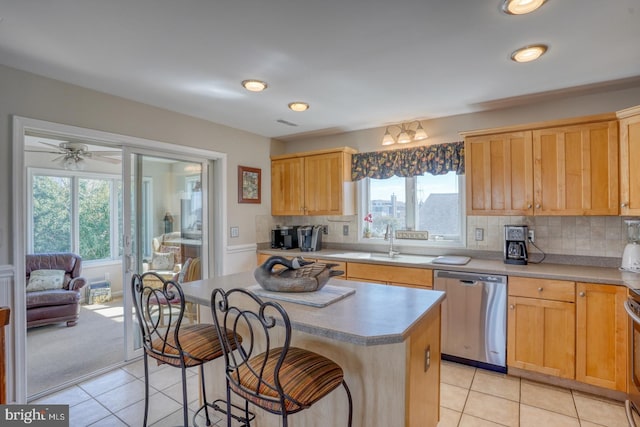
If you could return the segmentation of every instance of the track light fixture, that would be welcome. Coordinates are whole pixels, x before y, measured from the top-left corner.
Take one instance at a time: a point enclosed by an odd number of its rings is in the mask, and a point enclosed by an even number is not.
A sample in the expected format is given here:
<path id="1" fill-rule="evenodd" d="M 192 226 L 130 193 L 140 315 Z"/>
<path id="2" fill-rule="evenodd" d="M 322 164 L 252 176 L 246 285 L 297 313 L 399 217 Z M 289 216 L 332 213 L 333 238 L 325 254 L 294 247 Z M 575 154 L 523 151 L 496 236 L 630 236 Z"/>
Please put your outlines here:
<path id="1" fill-rule="evenodd" d="M 395 143 L 404 144 L 425 139 L 429 137 L 419 121 L 415 119 L 415 121 L 403 123 L 396 125 L 390 125 L 386 127 L 382 142 L 382 146 L 394 145 Z M 389 130 L 392 128 L 399 128 L 400 132 L 394 137 Z M 417 126 L 413 125 L 417 124 Z"/>

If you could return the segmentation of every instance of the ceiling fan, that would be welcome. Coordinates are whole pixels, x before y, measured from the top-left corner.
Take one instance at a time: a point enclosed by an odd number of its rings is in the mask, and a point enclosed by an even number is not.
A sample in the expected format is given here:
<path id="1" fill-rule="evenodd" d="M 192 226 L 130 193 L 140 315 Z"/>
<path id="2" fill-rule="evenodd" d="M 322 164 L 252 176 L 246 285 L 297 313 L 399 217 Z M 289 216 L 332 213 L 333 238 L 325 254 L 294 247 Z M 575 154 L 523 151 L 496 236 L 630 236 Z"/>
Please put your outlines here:
<path id="1" fill-rule="evenodd" d="M 66 169 L 76 170 L 80 170 L 84 169 L 86 159 L 101 161 L 113 164 L 120 164 L 121 160 L 109 156 L 120 156 L 120 151 L 91 151 L 86 144 L 75 142 L 62 142 L 57 145 L 42 141 L 38 141 L 39 143 L 48 146 L 56 151 L 32 150 L 24 150 L 30 152 L 35 152 L 57 154 L 61 154 L 52 160 L 52 162 L 57 162 Z"/>

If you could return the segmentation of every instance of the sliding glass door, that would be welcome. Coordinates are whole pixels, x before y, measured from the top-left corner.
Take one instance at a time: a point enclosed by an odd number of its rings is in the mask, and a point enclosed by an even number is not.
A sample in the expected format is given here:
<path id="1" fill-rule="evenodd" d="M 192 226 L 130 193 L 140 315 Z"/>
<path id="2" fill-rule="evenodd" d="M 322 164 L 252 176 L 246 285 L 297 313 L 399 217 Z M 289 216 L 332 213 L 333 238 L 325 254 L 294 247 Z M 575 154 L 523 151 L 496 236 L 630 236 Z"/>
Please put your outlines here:
<path id="1" fill-rule="evenodd" d="M 153 271 L 165 279 L 177 278 L 180 272 L 188 272 L 191 280 L 206 277 L 209 256 L 207 243 L 208 227 L 206 220 L 208 216 L 207 181 L 208 165 L 206 161 L 170 155 L 163 156 L 141 150 L 125 149 L 123 157 L 124 229 L 124 252 L 125 328 L 126 354 L 129 359 L 141 354 L 139 332 L 132 305 L 131 280 L 133 274 Z"/>

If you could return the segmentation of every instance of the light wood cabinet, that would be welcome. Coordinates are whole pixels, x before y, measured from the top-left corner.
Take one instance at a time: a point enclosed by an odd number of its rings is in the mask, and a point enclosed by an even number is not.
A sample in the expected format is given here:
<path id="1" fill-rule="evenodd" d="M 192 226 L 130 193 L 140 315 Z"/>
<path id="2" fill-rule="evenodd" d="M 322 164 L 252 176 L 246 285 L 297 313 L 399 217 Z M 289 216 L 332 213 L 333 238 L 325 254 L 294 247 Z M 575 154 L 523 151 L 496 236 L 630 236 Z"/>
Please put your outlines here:
<path id="1" fill-rule="evenodd" d="M 575 379 L 582 382 L 619 391 L 626 392 L 627 388 L 627 370 L 628 320 L 624 307 L 627 293 L 627 289 L 622 286 L 582 283 L 577 283 L 576 314 L 577 333 L 576 338 L 576 374 Z"/>
<path id="2" fill-rule="evenodd" d="M 386 265 L 349 262 L 347 265 L 347 278 L 350 280 L 364 281 L 392 285 L 424 288 L 431 289 L 433 285 L 433 270 L 429 269 Z"/>
<path id="3" fill-rule="evenodd" d="M 467 215 L 619 215 L 619 176 L 618 129 L 615 113 L 594 116 L 462 133 L 465 138 L 467 209 Z"/>
<path id="4" fill-rule="evenodd" d="M 277 156 L 271 156 L 271 187 L 272 215 L 350 215 L 355 213 L 355 186 L 351 179 L 351 155 L 357 151 L 347 147 L 344 148 Z"/>
<path id="5" fill-rule="evenodd" d="M 618 161 L 618 132 L 616 120 L 606 122 L 557 127 L 533 131 L 534 169 L 534 203 L 535 215 L 618 215 L 619 210 Z"/>
<path id="6" fill-rule="evenodd" d="M 631 215 L 635 216 L 640 215 L 640 168 L 637 167 L 637 162 L 640 157 L 640 106 L 630 108 L 617 112 L 619 120 L 620 156 L 620 211 L 621 215 Z"/>
<path id="7" fill-rule="evenodd" d="M 627 387 L 628 321 L 624 307 L 627 291 L 624 286 L 517 277 L 509 277 L 507 359 L 508 366 L 579 381 L 580 382 L 614 390 L 625 392 Z"/>
<path id="8" fill-rule="evenodd" d="M 575 374 L 575 303 L 572 302 L 574 297 L 566 292 L 567 288 L 574 288 L 574 283 L 514 277 L 509 277 L 507 344 L 507 366 L 529 370 L 559 377 L 573 379 Z M 545 295 L 546 299 L 529 297 L 533 291 Z M 559 285 L 564 289 L 557 293 L 553 292 L 554 285 Z"/>
<path id="9" fill-rule="evenodd" d="M 284 159 L 272 160 L 271 165 L 271 193 L 272 215 L 300 215 L 304 212 L 303 208 L 304 200 L 304 158 L 288 158 Z"/>
<path id="10" fill-rule="evenodd" d="M 470 137 L 465 140 L 465 149 L 467 200 L 467 213 L 471 215 L 533 215 L 533 184 L 532 137 L 531 132 L 514 132 L 501 134 Z"/>

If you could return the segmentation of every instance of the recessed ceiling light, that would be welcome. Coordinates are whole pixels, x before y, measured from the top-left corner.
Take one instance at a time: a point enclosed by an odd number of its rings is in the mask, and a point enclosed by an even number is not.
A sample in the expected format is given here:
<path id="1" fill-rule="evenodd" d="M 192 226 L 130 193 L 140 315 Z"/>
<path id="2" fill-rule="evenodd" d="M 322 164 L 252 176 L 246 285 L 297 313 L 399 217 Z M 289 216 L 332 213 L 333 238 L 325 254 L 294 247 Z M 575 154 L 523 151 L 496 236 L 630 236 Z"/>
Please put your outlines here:
<path id="1" fill-rule="evenodd" d="M 292 110 L 297 112 L 301 112 L 305 111 L 309 108 L 309 104 L 302 102 L 293 102 L 288 104 L 288 107 Z"/>
<path id="2" fill-rule="evenodd" d="M 547 0 L 503 0 L 502 9 L 505 13 L 514 15 L 518 15 L 530 13 L 536 10 L 542 6 Z"/>
<path id="3" fill-rule="evenodd" d="M 543 44 L 539 44 L 537 45 L 532 45 L 526 46 L 515 51 L 511 54 L 511 58 L 513 61 L 521 63 L 533 61 L 537 59 L 544 54 L 549 47 Z"/>
<path id="4" fill-rule="evenodd" d="M 246 80 L 242 81 L 242 86 L 246 89 L 253 92 L 260 92 L 264 90 L 268 87 L 267 83 L 259 80 Z"/>

